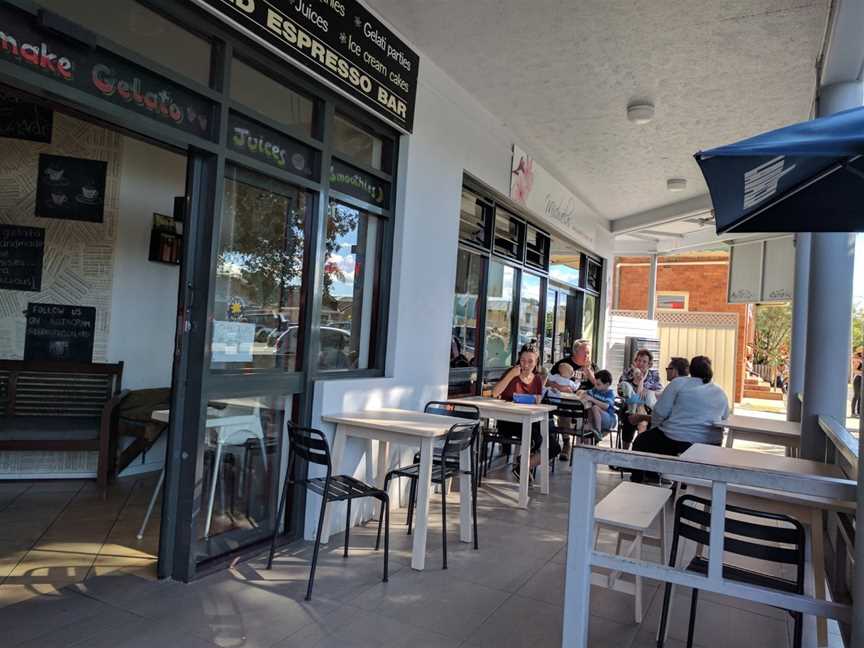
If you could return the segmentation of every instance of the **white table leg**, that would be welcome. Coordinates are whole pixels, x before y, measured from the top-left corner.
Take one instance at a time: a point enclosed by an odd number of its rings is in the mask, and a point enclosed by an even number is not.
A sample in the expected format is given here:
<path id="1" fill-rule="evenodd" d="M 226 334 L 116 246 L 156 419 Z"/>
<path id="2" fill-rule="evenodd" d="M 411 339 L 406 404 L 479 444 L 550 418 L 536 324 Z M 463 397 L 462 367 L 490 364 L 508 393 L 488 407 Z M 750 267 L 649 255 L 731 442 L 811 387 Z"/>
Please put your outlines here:
<path id="1" fill-rule="evenodd" d="M 433 459 L 432 438 L 422 438 L 420 452 L 420 463 L 418 479 L 415 515 L 415 523 L 412 554 L 412 568 L 416 570 L 423 570 L 425 566 L 425 557 L 428 523 L 429 501 L 431 489 L 432 459 Z"/>
<path id="2" fill-rule="evenodd" d="M 520 466 L 519 496 L 518 505 L 521 508 L 527 508 L 529 500 L 529 481 L 531 441 L 531 423 L 528 417 L 525 417 L 522 422 L 522 436 Z"/>
<path id="3" fill-rule="evenodd" d="M 634 594 L 635 600 L 635 620 L 636 624 L 641 624 L 643 615 L 642 586 L 642 577 L 637 575 L 635 578 L 635 590 Z M 633 560 L 641 561 L 642 556 L 642 544 L 643 534 L 639 531 L 633 541 L 635 545 L 632 555 Z"/>
<path id="4" fill-rule="evenodd" d="M 549 416 L 545 412 L 540 422 L 541 426 L 541 431 L 542 441 L 540 450 L 541 490 L 542 494 L 549 494 L 550 474 L 549 467 Z"/>
<path id="5" fill-rule="evenodd" d="M 219 474 L 219 466 L 221 459 L 222 449 L 222 445 L 217 439 L 216 449 L 214 456 L 214 460 L 210 488 L 204 534 L 204 538 L 208 538 L 212 520 L 216 487 Z"/>
<path id="6" fill-rule="evenodd" d="M 812 560 L 814 568 L 814 589 L 815 599 L 826 600 L 825 575 L 824 552 L 822 521 L 822 509 L 814 508 L 812 512 L 811 531 L 812 553 Z M 828 646 L 827 620 L 820 616 L 817 620 L 817 647 L 822 648 Z"/>
<path id="7" fill-rule="evenodd" d="M 376 486 L 383 489 L 385 480 L 389 467 L 389 442 L 378 440 L 378 458 L 377 473 L 375 481 Z M 372 457 L 371 448 L 371 439 L 370 441 L 370 450 L 367 456 L 370 462 Z"/>
<path id="8" fill-rule="evenodd" d="M 340 474 L 344 453 L 346 441 L 346 434 L 341 424 L 336 426 L 333 442 L 331 448 L 331 457 L 332 471 L 334 475 Z M 331 532 L 332 510 L 333 506 L 328 506 L 326 509 L 324 522 L 322 531 L 321 544 L 328 544 Z"/>
<path id="9" fill-rule="evenodd" d="M 473 541 L 472 533 L 473 529 L 472 522 L 472 494 L 471 475 L 466 474 L 471 468 L 471 462 L 470 458 L 471 452 L 470 448 L 465 448 L 460 454 L 460 469 L 461 471 L 459 489 L 460 489 L 460 539 L 462 542 L 469 543 Z"/>

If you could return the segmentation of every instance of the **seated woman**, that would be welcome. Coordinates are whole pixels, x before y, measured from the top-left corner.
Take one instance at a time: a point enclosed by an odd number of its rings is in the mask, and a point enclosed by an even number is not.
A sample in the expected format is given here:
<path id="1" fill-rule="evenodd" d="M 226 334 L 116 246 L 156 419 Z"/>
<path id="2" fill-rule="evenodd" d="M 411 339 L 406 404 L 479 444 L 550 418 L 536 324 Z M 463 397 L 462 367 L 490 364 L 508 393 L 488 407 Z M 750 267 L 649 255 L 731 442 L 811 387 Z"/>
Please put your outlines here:
<path id="1" fill-rule="evenodd" d="M 690 377 L 678 377 L 671 381 L 656 402 L 652 415 L 652 428 L 638 436 L 633 444 L 633 451 L 678 456 L 695 443 L 718 445 L 722 442 L 722 430 L 714 425 L 715 421 L 727 418 L 729 413 L 728 399 L 722 388 L 712 383 L 713 373 L 710 359 L 705 356 L 696 356 L 690 362 Z M 647 478 L 656 481 L 659 475 L 634 470 L 630 481 L 641 483 Z"/>
<path id="2" fill-rule="evenodd" d="M 538 360 L 538 354 L 535 347 L 527 345 L 520 351 L 518 364 L 510 369 L 495 386 L 492 393 L 493 397 L 513 402 L 514 395 L 521 394 L 533 396 L 536 403 L 540 402 L 543 397 L 545 378 L 537 372 Z M 503 421 L 498 421 L 497 426 L 500 435 L 511 440 L 514 444 L 521 442 L 522 427 L 519 423 Z M 532 434 L 530 467 L 533 468 L 539 464 L 539 450 L 542 440 L 539 422 L 535 422 L 532 427 Z M 549 444 L 550 457 L 554 457 L 560 450 L 558 443 L 550 437 Z M 518 458 L 514 457 L 513 472 L 514 476 L 519 477 Z"/>
<path id="3" fill-rule="evenodd" d="M 637 352 L 631 367 L 623 372 L 618 383 L 618 393 L 624 398 L 627 405 L 626 415 L 622 419 L 622 441 L 625 448 L 629 447 L 636 433 L 641 433 L 646 430 L 650 421 L 650 412 L 653 408 L 658 395 L 664 389 L 658 371 L 652 368 L 653 354 L 647 349 L 642 348 Z"/>

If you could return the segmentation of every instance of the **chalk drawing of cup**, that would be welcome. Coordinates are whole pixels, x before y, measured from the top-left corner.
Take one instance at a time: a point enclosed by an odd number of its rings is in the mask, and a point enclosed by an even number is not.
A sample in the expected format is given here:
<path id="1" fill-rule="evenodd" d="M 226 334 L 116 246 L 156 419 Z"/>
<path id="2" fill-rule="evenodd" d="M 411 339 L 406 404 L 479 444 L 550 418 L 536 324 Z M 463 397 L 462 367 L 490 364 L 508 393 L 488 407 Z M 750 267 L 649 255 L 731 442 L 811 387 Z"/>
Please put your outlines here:
<path id="1" fill-rule="evenodd" d="M 65 169 L 57 169 L 49 167 L 44 171 L 48 176 L 50 181 L 55 182 L 59 182 L 63 180 Z"/>
<path id="2" fill-rule="evenodd" d="M 61 206 L 67 202 L 68 198 L 67 194 L 61 193 L 55 193 L 53 192 L 50 194 L 52 203 L 57 206 Z"/>
<path id="3" fill-rule="evenodd" d="M 81 190 L 83 197 L 89 201 L 94 201 L 99 196 L 99 192 L 96 188 L 89 186 L 84 186 Z"/>
<path id="4" fill-rule="evenodd" d="M 67 355 L 69 348 L 69 341 L 51 341 L 48 346 L 48 351 L 51 356 L 57 358 L 63 358 Z"/>

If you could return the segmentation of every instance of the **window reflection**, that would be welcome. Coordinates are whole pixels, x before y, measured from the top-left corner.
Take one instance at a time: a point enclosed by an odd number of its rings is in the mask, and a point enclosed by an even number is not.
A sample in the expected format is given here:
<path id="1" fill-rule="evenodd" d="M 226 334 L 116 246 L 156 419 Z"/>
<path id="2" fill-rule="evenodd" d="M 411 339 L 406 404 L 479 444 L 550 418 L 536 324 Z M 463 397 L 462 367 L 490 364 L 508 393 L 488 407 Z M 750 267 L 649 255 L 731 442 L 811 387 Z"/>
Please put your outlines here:
<path id="1" fill-rule="evenodd" d="M 496 367 L 509 367 L 512 363 L 513 318 L 515 269 L 493 261 L 490 265 L 487 298 L 485 353 L 485 364 L 487 368 Z"/>
<path id="2" fill-rule="evenodd" d="M 217 267 L 211 359 L 213 369 L 266 369 L 279 368 L 291 371 L 298 369 L 298 344 L 304 251 L 304 228 L 310 200 L 306 192 L 232 166 L 227 170 L 223 199 L 223 213 Z"/>
<path id="3" fill-rule="evenodd" d="M 554 362 L 556 357 L 554 347 L 554 333 L 556 300 L 556 291 L 552 290 L 548 290 L 546 300 L 546 310 L 544 318 L 544 337 L 543 364 L 547 365 Z"/>
<path id="4" fill-rule="evenodd" d="M 199 560 L 266 538 L 272 531 L 281 479 L 284 430 L 291 413 L 291 400 L 283 397 L 256 396 L 212 399 L 208 403 L 204 429 L 204 459 L 200 478 L 201 488 L 197 490 L 197 556 Z"/>
<path id="5" fill-rule="evenodd" d="M 320 327 L 320 349 L 318 364 L 320 370 L 339 370 L 364 369 L 370 367 L 370 357 L 374 357 L 374 330 L 377 325 L 375 314 L 378 301 L 378 280 L 382 223 L 378 218 L 364 211 L 333 201 L 329 207 L 325 242 L 326 256 L 323 271 L 323 282 Z"/>
<path id="6" fill-rule="evenodd" d="M 483 272 L 483 258 L 463 250 L 459 250 L 457 260 L 457 272 L 455 289 L 452 334 L 450 353 L 450 368 L 459 368 L 476 366 L 476 350 L 480 335 L 479 324 L 480 290 Z"/>
<path id="7" fill-rule="evenodd" d="M 520 300 L 519 325 L 517 348 L 521 348 L 525 345 L 537 341 L 539 333 L 540 319 L 540 304 L 541 278 L 524 272 L 523 274 Z"/>

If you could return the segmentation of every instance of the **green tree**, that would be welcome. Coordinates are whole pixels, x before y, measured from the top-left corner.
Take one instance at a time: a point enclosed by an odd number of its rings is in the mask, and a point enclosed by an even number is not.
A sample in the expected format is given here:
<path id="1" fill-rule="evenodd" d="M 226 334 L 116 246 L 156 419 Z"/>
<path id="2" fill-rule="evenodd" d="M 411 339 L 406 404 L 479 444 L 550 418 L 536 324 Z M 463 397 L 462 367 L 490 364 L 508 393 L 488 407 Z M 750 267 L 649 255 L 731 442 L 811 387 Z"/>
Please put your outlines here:
<path id="1" fill-rule="evenodd" d="M 758 364 L 767 364 L 771 369 L 772 378 L 776 375 L 777 371 L 784 366 L 788 358 L 792 318 L 791 303 L 787 303 L 780 305 L 758 305 L 756 311 L 756 323 L 754 361 Z"/>
<path id="2" fill-rule="evenodd" d="M 854 309 L 852 315 L 852 346 L 854 350 L 864 345 L 864 305 L 857 305 Z"/>

